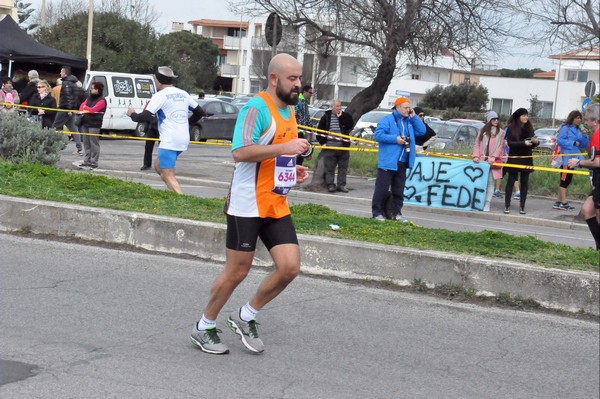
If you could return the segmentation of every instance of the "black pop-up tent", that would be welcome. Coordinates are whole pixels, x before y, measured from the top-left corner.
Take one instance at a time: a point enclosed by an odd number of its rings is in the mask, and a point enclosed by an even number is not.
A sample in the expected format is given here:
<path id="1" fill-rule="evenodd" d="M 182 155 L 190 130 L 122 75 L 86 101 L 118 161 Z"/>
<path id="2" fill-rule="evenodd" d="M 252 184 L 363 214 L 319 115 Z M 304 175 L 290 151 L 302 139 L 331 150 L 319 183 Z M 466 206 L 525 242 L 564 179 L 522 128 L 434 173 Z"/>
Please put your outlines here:
<path id="1" fill-rule="evenodd" d="M 6 69 L 12 69 L 19 68 L 28 69 L 36 67 L 43 69 L 39 66 L 50 66 L 55 65 L 54 69 L 58 74 L 60 66 L 65 65 L 72 67 L 73 73 L 78 75 L 85 71 L 87 66 L 87 61 L 85 58 L 73 56 L 63 52 L 44 45 L 38 42 L 21 29 L 11 16 L 6 16 L 0 22 L 0 61 L 2 65 L 3 74 L 6 74 Z M 8 65 L 12 62 L 12 66 Z"/>

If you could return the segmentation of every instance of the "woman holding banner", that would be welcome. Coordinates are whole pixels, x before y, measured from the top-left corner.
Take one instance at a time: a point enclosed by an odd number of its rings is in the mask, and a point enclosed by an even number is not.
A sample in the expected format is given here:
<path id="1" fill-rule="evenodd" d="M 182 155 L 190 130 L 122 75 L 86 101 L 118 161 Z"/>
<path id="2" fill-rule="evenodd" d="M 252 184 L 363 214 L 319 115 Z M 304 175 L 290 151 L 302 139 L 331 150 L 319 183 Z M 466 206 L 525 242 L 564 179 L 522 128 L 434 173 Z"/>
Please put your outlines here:
<path id="1" fill-rule="evenodd" d="M 485 114 L 487 123 L 483 126 L 476 139 L 474 144 L 473 155 L 473 160 L 476 164 L 480 161 L 488 162 L 490 165 L 490 171 L 488 175 L 488 184 L 486 192 L 486 197 L 483 212 L 489 212 L 491 203 L 491 199 L 495 188 L 499 187 L 502 176 L 502 166 L 493 166 L 492 163 L 501 163 L 502 159 L 505 155 L 505 148 L 504 144 L 505 136 L 504 132 L 499 126 L 499 119 L 496 112 L 492 111 Z"/>
<path id="2" fill-rule="evenodd" d="M 507 123 L 506 138 L 507 144 L 509 148 L 509 157 L 506 164 L 512 164 L 520 167 L 514 167 L 506 166 L 508 177 L 505 190 L 505 214 L 510 214 L 510 205 L 514 183 L 520 179 L 521 192 L 519 214 L 526 214 L 525 205 L 527 199 L 529 174 L 533 172 L 533 165 L 532 150 L 539 145 L 539 140 L 534 134 L 533 126 L 529 120 L 528 111 L 524 108 L 519 108 L 512 114 Z"/>

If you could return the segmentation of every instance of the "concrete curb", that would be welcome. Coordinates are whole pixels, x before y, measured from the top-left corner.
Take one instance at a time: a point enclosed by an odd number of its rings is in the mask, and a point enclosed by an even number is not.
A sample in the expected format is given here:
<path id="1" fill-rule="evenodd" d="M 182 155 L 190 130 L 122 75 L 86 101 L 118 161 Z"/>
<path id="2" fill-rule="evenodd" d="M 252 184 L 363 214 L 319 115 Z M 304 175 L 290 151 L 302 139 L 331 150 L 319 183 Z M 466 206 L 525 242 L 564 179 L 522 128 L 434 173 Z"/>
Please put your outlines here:
<path id="1" fill-rule="evenodd" d="M 385 280 L 401 285 L 410 285 L 416 278 L 430 285 L 451 283 L 459 286 L 472 288 L 482 293 L 497 295 L 504 293 L 535 300 L 545 307 L 573 312 L 583 311 L 600 316 L 599 277 L 597 273 L 548 269 L 512 262 L 432 251 L 426 251 L 322 237 L 300 235 L 303 265 L 303 271 L 310 274 L 330 275 L 368 280 Z M 0 195 L 0 230 L 7 232 L 24 231 L 110 243 L 125 244 L 149 250 L 168 253 L 187 254 L 218 262 L 224 262 L 225 225 L 97 208 L 53 202 L 10 197 Z M 255 264 L 259 266 L 271 266 L 271 257 L 261 245 L 256 252 Z"/>

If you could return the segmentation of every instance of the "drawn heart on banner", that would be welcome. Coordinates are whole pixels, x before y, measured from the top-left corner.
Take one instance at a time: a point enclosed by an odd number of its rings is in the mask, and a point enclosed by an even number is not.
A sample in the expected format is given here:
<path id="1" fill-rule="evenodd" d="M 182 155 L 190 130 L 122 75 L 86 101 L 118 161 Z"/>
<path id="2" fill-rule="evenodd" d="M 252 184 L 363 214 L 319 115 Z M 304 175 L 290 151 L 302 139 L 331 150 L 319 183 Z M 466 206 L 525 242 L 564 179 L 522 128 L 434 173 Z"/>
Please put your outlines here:
<path id="1" fill-rule="evenodd" d="M 416 193 L 416 188 L 412 186 L 406 186 L 404 192 L 404 197 L 406 200 L 410 200 Z"/>
<path id="2" fill-rule="evenodd" d="M 464 168 L 464 172 L 466 176 L 468 176 L 471 180 L 473 182 L 479 178 L 483 176 L 483 170 L 479 168 L 477 168 L 470 166 L 468 166 Z"/>

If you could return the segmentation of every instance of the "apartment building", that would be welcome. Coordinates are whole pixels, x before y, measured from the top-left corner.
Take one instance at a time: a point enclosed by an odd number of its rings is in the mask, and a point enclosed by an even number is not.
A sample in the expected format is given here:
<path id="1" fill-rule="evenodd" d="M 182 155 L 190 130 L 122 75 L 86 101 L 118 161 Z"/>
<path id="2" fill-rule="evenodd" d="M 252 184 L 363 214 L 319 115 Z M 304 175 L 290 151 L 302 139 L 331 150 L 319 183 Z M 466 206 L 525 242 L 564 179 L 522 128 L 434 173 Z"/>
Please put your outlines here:
<path id="1" fill-rule="evenodd" d="M 466 82 L 483 85 L 488 89 L 490 101 L 487 107 L 507 116 L 519 107 L 529 108 L 531 98 L 535 97 L 541 104 L 541 116 L 562 118 L 573 109 L 580 109 L 586 98 L 584 89 L 588 81 L 595 82 L 597 94 L 600 89 L 600 50 L 596 48 L 574 50 L 551 56 L 555 64 L 555 70 L 539 74 L 534 79 L 504 78 L 499 76 L 494 65 L 479 65 L 476 60 L 460 60 L 449 52 L 441 54 L 432 63 L 416 64 L 406 59 L 401 59 L 398 64 L 398 77 L 392 81 L 379 107 L 389 108 L 398 96 L 409 96 L 414 104 L 419 104 L 428 90 L 439 84 L 448 85 Z M 265 16 L 245 21 L 233 21 L 201 19 L 188 22 L 194 33 L 210 38 L 219 48 L 219 55 L 216 61 L 219 67 L 218 89 L 236 94 L 255 94 L 266 87 L 266 70 L 273 51 L 264 38 L 266 20 Z M 361 90 L 370 84 L 371 79 L 362 73 L 370 58 L 359 48 L 351 48 L 344 44 L 318 41 L 316 32 L 304 31 L 298 32 L 284 28 L 283 38 L 277 47 L 278 52 L 286 52 L 298 58 L 303 64 L 303 83 L 311 83 L 316 90 L 312 102 L 327 101 L 337 97 L 347 103 Z"/>
<path id="2" fill-rule="evenodd" d="M 233 21 L 200 19 L 187 22 L 192 26 L 192 32 L 211 39 L 219 49 L 217 63 L 219 67 L 217 89 L 238 94 L 258 93 L 266 87 L 266 71 L 273 52 L 272 47 L 267 44 L 264 33 L 267 16 L 245 21 Z M 355 55 L 358 51 L 333 43 L 316 41 L 312 43 L 306 40 L 305 36 L 311 37 L 310 31 L 306 36 L 306 31 L 296 32 L 291 29 L 284 28 L 282 39 L 277 46 L 277 51 L 289 53 L 300 60 L 303 65 L 303 84 L 311 84 L 315 87 L 313 101 L 323 100 L 328 101 L 334 98 L 339 98 L 343 101 L 349 101 L 361 90 L 369 85 L 369 79 L 361 75 L 361 66 L 368 58 Z"/>
<path id="3" fill-rule="evenodd" d="M 553 71 L 538 73 L 532 79 L 499 77 L 494 66 L 482 66 L 472 61 L 472 67 L 464 63 L 456 62 L 450 54 L 443 54 L 432 63 L 427 65 L 416 65 L 408 63 L 401 75 L 391 83 L 380 106 L 387 108 L 398 95 L 409 96 L 413 103 L 417 104 L 423 99 L 425 92 L 438 84 L 445 85 L 458 84 L 465 82 L 482 85 L 488 89 L 489 101 L 487 108 L 495 111 L 499 114 L 509 115 L 519 107 L 530 109 L 530 100 L 535 97 L 541 106 L 540 117 L 562 119 L 571 111 L 581 108 L 586 99 L 585 86 L 592 85 L 596 86 L 595 95 L 600 91 L 600 49 L 596 47 L 574 50 L 550 56 L 556 66 Z"/>
<path id="4" fill-rule="evenodd" d="M 0 19 L 1 19 L 6 15 L 11 15 L 11 16 L 16 22 L 18 19 L 17 13 L 18 9 L 14 6 L 14 0 L 0 0 Z"/>

